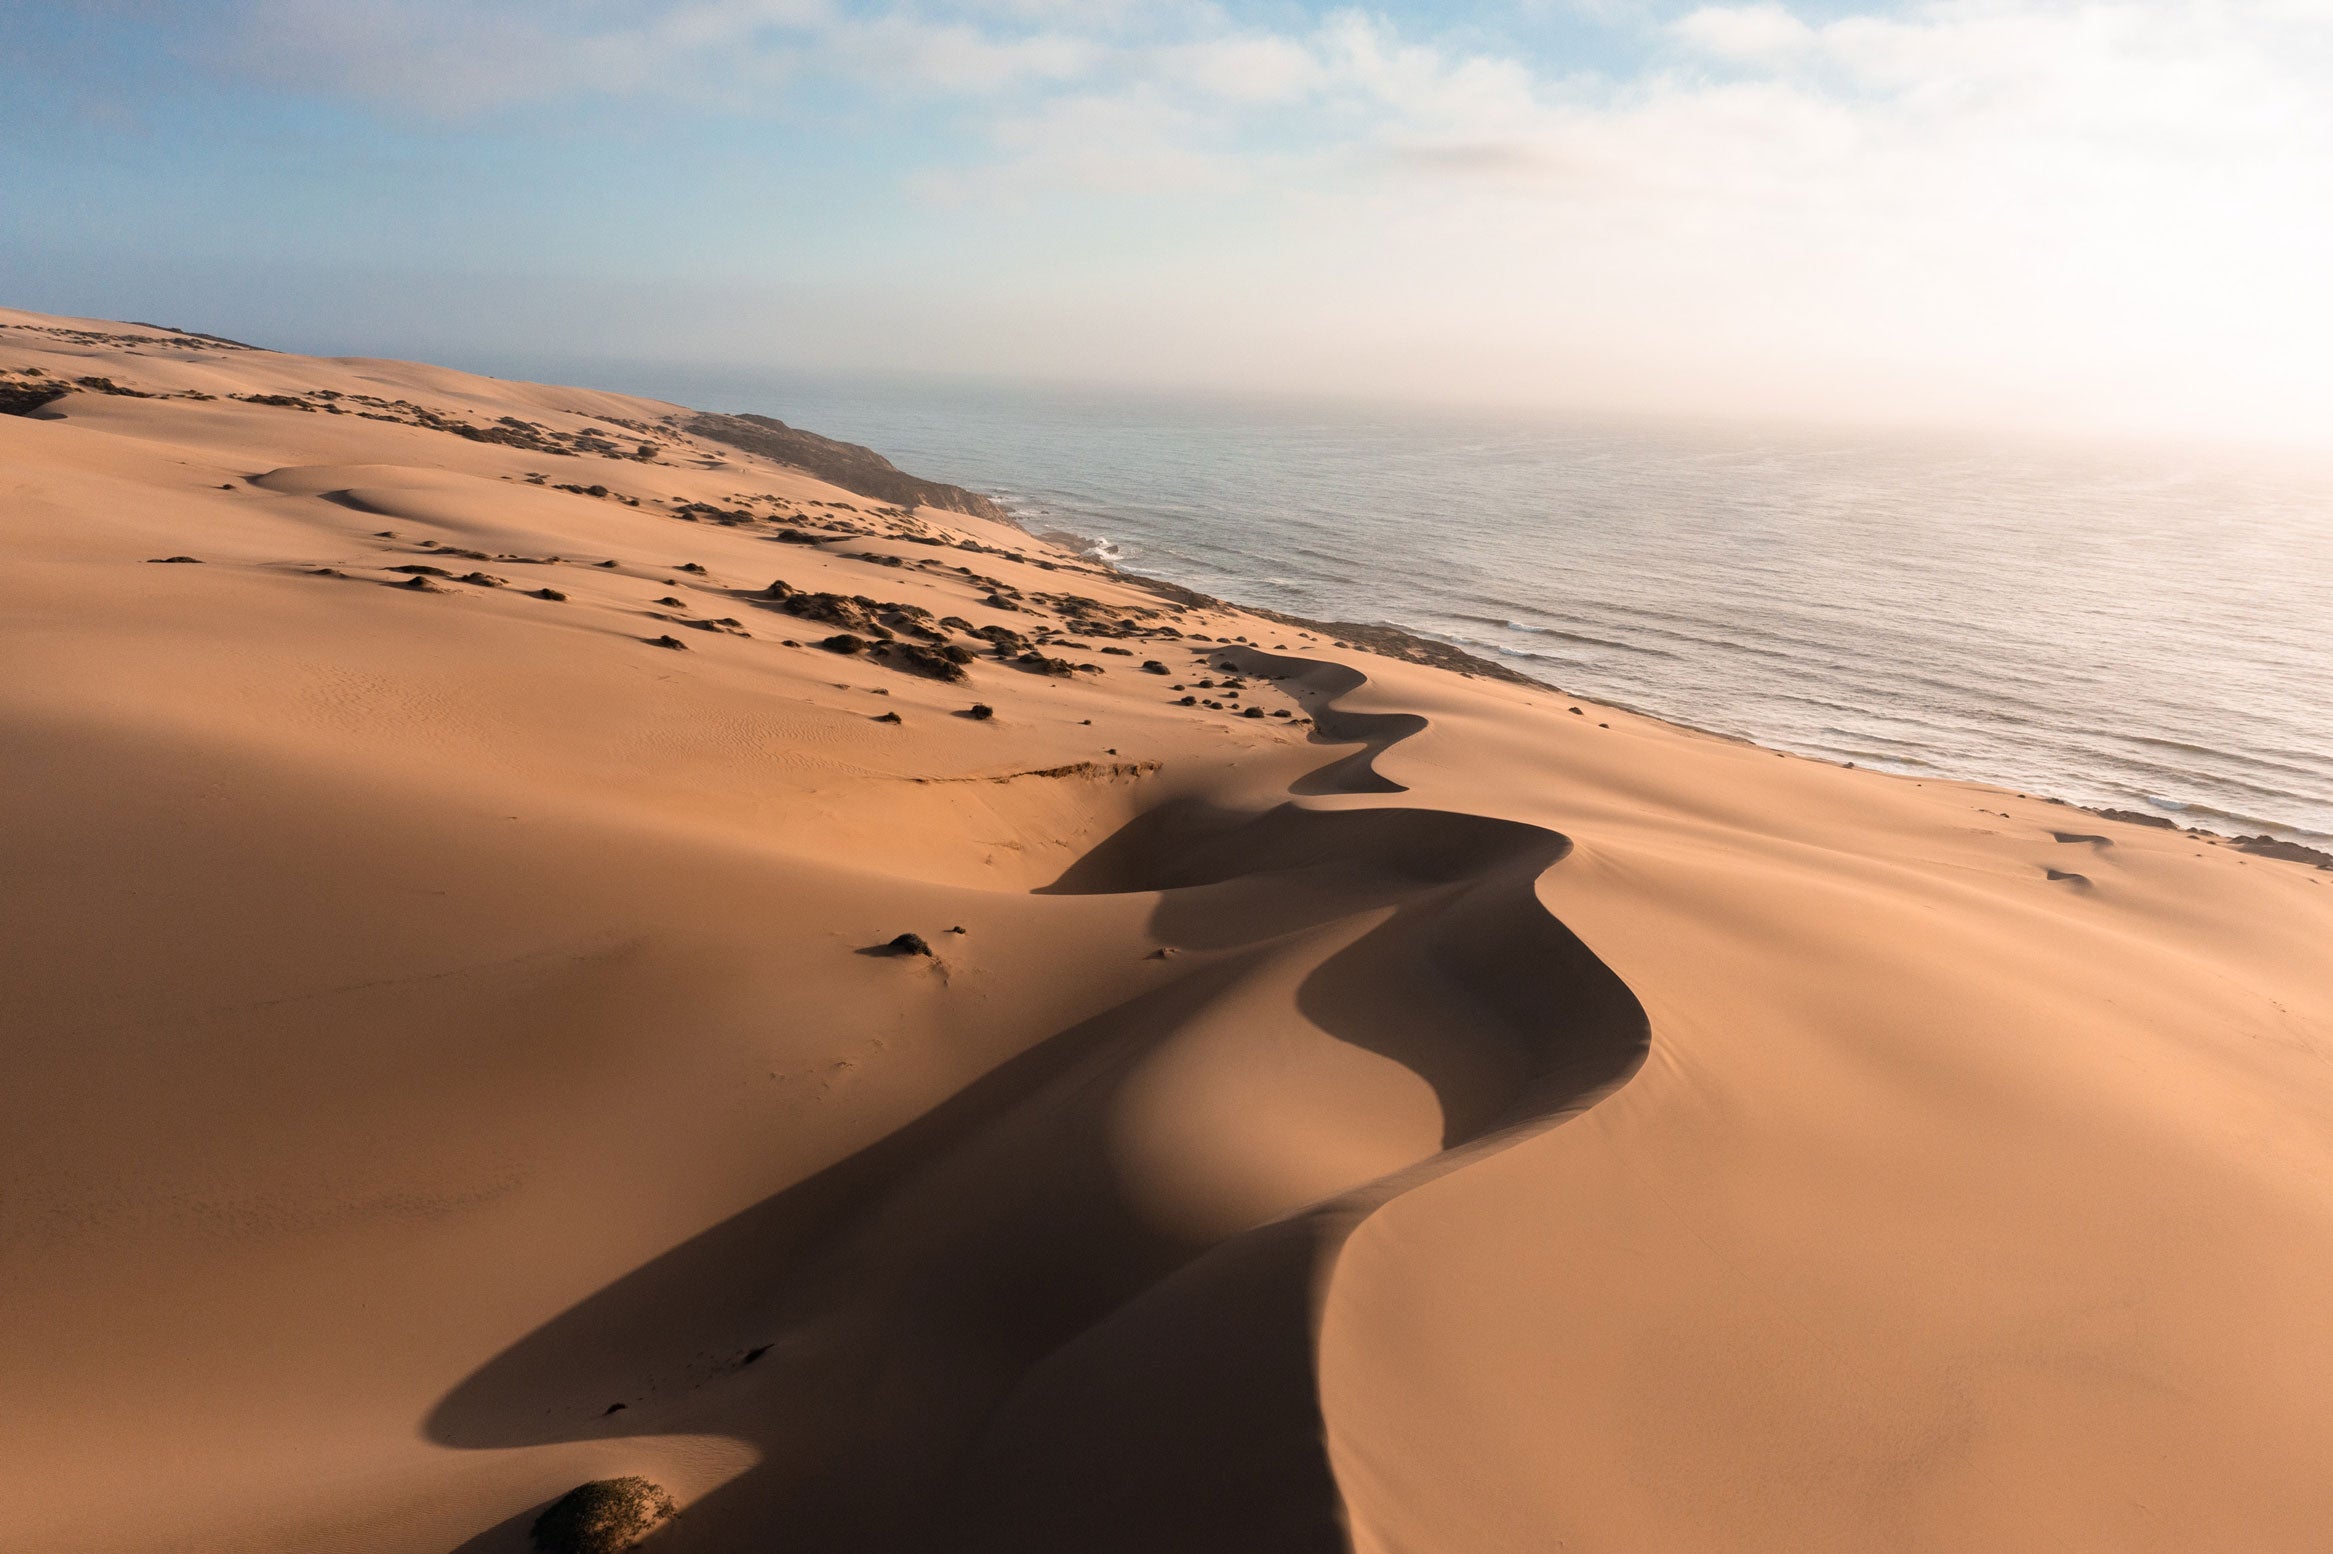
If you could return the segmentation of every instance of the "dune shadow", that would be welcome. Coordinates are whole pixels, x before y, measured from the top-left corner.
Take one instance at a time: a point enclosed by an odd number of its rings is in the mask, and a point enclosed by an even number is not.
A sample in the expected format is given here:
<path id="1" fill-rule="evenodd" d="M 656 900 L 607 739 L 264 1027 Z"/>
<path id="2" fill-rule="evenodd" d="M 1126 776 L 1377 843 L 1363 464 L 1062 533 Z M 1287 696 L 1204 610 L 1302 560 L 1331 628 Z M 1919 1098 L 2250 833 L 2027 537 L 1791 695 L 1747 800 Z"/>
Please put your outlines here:
<path id="1" fill-rule="evenodd" d="M 1644 1058 L 1650 1031 L 1627 986 L 1537 901 L 1535 882 L 1571 845 L 1554 830 L 1475 814 L 1407 808 L 1231 810 L 1189 798 L 1155 807 L 1089 850 L 1043 894 L 1155 894 L 1150 929 L 1162 943 L 1199 953 L 1176 979 L 1051 1035 L 885 1137 L 664 1253 L 534 1330 L 447 1393 L 424 1423 L 430 1440 L 475 1449 L 689 1431 L 732 1435 L 754 1445 L 761 1464 L 693 1506 L 656 1543 L 679 1552 L 778 1544 L 801 1550 L 1097 1554 L 1202 1549 L 1297 1554 L 1344 1548 L 1341 1506 L 1322 1440 L 1313 1346 L 1317 1295 L 1342 1240 L 1374 1207 L 1419 1181 L 1555 1123 L 1623 1081 Z M 1329 1036 L 1399 1062 L 1429 1083 L 1443 1111 L 1442 1149 L 1401 1171 L 1210 1244 L 1162 1227 L 1124 1194 L 1112 1149 L 1117 1096 L 1141 1060 L 1310 928 L 1374 918 L 1301 977 L 1297 1009 Z M 1379 721 L 1360 755 L 1339 758 L 1341 792 L 1372 792 L 1370 760 L 1402 733 Z M 1312 677 L 1321 717 L 1361 676 L 1288 659 Z"/>
<path id="2" fill-rule="evenodd" d="M 1424 730 L 1429 720 L 1414 713 L 1367 713 L 1339 706 L 1342 697 L 1368 683 L 1366 675 L 1346 665 L 1285 655 L 1242 645 L 1225 645 L 1206 656 L 1215 667 L 1275 682 L 1303 707 L 1312 724 L 1315 743 L 1359 743 L 1364 747 L 1309 771 L 1290 786 L 1290 794 L 1301 796 L 1406 792 L 1406 786 L 1378 773 L 1374 763 L 1388 747 Z"/>

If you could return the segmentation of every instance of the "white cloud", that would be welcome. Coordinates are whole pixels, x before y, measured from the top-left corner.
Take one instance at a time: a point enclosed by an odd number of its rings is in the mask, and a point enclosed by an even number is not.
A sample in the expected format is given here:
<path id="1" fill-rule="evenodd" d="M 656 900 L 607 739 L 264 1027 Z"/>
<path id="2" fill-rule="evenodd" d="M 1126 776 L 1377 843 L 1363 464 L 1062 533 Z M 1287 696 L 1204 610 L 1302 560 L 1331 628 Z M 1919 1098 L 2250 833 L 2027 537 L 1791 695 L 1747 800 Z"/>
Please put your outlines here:
<path id="1" fill-rule="evenodd" d="M 1702 7 L 1673 23 L 1671 31 L 1689 46 L 1716 56 L 1753 61 L 1785 60 L 1804 52 L 1814 39 L 1814 29 L 1779 4 L 1763 3 L 1750 5 Z"/>
<path id="2" fill-rule="evenodd" d="M 964 23 L 933 23 L 892 14 L 868 21 L 829 25 L 819 38 L 821 64 L 837 71 L 881 84 L 968 94 L 996 93 L 1022 84 L 1070 81 L 1088 75 L 1104 51 L 1089 40 L 1053 31 L 999 38 Z"/>
<path id="3" fill-rule="evenodd" d="M 1304 43 L 1287 37 L 1248 34 L 1206 40 L 1163 50 L 1163 74 L 1186 81 L 1203 93 L 1243 102 L 1275 103 L 1299 100 L 1317 90 L 1327 80 L 1328 69 Z"/>
<path id="4" fill-rule="evenodd" d="M 691 0 L 681 3 L 245 0 L 244 68 L 443 115 L 590 93 L 749 111 L 785 83 L 815 78 L 954 104 L 961 138 L 910 183 L 950 203 L 950 235 L 985 201 L 998 202 L 996 242 L 1014 241 L 1029 207 L 1051 201 L 1065 224 L 1094 193 L 1173 208 L 1190 232 L 1178 274 L 1143 270 L 1142 311 L 1156 329 L 1118 337 L 1119 359 L 1177 360 L 1212 343 L 1226 363 L 1272 339 L 1258 372 L 1298 358 L 1403 385 L 1515 395 L 1629 393 L 1648 400 L 1839 408 L 1887 395 L 1943 411 L 1981 402 L 2065 418 L 2333 424 L 2333 302 L 2333 0 L 1941 0 L 1818 21 L 1773 0 L 1704 7 L 1644 32 L 1654 61 L 1623 80 L 1440 46 L 1357 10 L 1281 32 L 1235 26 L 1211 6 L 960 0 L 845 12 L 816 0 Z M 1062 270 L 1059 281 L 1105 295 L 1127 272 Z M 1286 345 L 1306 319 L 1310 350 Z"/>
<path id="5" fill-rule="evenodd" d="M 1003 116 L 989 127 L 997 159 L 928 176 L 921 186 L 957 205 L 989 195 L 1021 203 L 1047 193 L 1149 195 L 1223 189 L 1250 181 L 1251 160 L 1202 145 L 1203 118 L 1167 95 L 1142 86 L 1129 91 L 1075 95 L 1054 99 L 1031 111 Z"/>

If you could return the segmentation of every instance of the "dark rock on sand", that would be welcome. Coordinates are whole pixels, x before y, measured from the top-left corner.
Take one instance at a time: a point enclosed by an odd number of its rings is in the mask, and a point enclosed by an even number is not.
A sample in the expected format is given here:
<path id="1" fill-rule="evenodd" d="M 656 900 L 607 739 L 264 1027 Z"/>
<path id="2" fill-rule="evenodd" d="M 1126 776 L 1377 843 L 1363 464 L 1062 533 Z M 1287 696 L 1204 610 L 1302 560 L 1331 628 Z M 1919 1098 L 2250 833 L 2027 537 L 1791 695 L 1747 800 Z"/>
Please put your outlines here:
<path id="1" fill-rule="evenodd" d="M 652 1481 L 635 1476 L 584 1483 L 552 1503 L 531 1525 L 530 1540 L 538 1554 L 621 1554 L 676 1514 L 677 1506 L 670 1494 Z"/>
<path id="2" fill-rule="evenodd" d="M 2301 844 L 2280 840 L 2264 834 L 2256 836 L 2240 836 L 2234 839 L 2234 845 L 2240 851 L 2253 855 L 2309 864 L 2321 869 L 2333 870 L 2333 854 Z"/>
<path id="3" fill-rule="evenodd" d="M 2150 813 L 2107 808 L 2098 808 L 2091 811 L 2105 818 L 2153 828 L 2171 830 L 2177 829 L 2177 823 L 2169 817 Z"/>
<path id="4" fill-rule="evenodd" d="M 910 955 L 930 957 L 933 953 L 928 943 L 918 934 L 907 932 L 899 935 L 887 942 L 884 948 L 892 954 L 906 956 Z"/>

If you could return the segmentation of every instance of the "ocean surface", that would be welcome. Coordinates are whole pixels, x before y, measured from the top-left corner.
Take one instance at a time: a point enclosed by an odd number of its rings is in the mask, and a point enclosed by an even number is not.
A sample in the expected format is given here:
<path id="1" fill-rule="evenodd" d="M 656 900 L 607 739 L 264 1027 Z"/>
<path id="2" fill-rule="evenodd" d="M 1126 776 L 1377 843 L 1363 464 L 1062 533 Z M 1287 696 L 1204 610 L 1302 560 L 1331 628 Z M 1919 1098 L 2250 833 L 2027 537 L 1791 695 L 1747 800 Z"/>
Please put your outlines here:
<path id="1" fill-rule="evenodd" d="M 850 380 L 668 368 L 567 366 L 528 373 L 752 412 L 874 447 L 911 472 L 993 493 L 1033 531 L 1069 531 L 1119 566 L 1310 618 L 1387 621 L 1470 648 L 1566 690 L 1784 749 L 1900 772 L 1985 779 L 2031 793 L 2156 812 L 2213 830 L 2333 842 L 2333 461 L 2116 447 L 1044 390 L 916 380 Z"/>

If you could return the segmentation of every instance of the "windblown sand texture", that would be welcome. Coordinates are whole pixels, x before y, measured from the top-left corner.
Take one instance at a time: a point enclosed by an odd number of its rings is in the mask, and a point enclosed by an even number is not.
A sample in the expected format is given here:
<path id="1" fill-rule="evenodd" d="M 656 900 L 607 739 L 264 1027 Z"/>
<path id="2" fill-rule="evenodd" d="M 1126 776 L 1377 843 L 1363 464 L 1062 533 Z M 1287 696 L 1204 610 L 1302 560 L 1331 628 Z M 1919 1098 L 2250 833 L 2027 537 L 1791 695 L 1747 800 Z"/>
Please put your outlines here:
<path id="1" fill-rule="evenodd" d="M 53 1554 L 509 1554 L 543 1505 L 584 1479 L 640 1474 L 682 1503 L 654 1550 L 1010 1554 L 2320 1551 L 2333 1545 L 2333 873 L 1982 788 L 1843 770 L 1160 595 L 979 516 L 888 507 L 687 432 L 680 407 L 383 361 L 302 359 L 138 326 L 1 314 L 0 582 L 0 1436 L 6 1548 Z"/>

